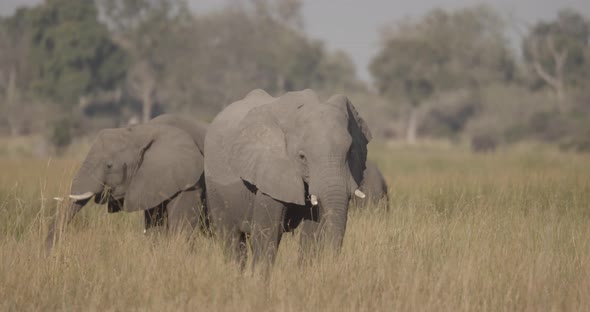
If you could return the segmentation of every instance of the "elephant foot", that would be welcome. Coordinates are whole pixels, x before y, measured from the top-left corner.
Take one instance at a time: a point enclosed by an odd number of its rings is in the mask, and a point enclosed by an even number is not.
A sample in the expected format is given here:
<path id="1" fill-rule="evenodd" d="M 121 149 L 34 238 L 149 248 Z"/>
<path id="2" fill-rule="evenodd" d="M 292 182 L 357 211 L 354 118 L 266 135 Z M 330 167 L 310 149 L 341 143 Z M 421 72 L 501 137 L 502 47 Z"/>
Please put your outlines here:
<path id="1" fill-rule="evenodd" d="M 237 264 L 240 272 L 244 272 L 245 270 L 247 259 L 247 238 L 245 233 L 239 232 L 232 232 L 234 233 L 223 234 L 217 233 L 217 237 L 225 237 L 226 244 L 224 249 L 226 253 L 227 258 L 233 263 Z"/>

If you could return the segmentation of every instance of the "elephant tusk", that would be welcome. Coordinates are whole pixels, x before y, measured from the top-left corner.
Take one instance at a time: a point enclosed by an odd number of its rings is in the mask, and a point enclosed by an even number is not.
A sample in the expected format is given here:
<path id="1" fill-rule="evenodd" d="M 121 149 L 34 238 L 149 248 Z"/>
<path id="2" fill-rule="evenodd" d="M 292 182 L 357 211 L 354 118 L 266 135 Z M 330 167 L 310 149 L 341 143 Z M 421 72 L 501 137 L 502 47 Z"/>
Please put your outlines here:
<path id="1" fill-rule="evenodd" d="M 78 195 L 69 195 L 69 198 L 76 200 L 84 200 L 89 198 L 93 196 L 95 194 L 91 192 L 86 192 L 86 193 Z"/>
<path id="2" fill-rule="evenodd" d="M 316 206 L 318 204 L 318 200 L 316 195 L 311 195 L 310 200 L 311 204 L 314 206 Z"/>
<path id="3" fill-rule="evenodd" d="M 64 198 L 62 197 L 53 197 L 53 199 L 60 202 L 64 201 Z"/>
<path id="4" fill-rule="evenodd" d="M 366 196 L 360 189 L 356 189 L 358 190 L 355 190 L 354 194 L 358 197 L 362 199 L 366 197 Z"/>

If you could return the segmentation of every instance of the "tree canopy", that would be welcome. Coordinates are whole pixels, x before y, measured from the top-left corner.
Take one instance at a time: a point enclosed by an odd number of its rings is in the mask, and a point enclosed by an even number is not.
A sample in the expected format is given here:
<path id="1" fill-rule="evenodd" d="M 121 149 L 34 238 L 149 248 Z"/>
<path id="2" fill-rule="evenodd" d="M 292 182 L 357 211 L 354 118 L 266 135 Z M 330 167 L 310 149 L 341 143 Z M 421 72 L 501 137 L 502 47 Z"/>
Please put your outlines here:
<path id="1" fill-rule="evenodd" d="M 415 106 L 435 93 L 465 87 L 476 87 L 497 81 L 508 81 L 513 78 L 515 68 L 514 61 L 504 34 L 502 20 L 495 12 L 486 7 L 481 6 L 452 12 L 436 9 L 417 21 L 409 20 L 383 32 L 381 49 L 370 65 L 370 70 L 375 80 L 377 88 L 384 95 L 402 95 Z"/>
<path id="2" fill-rule="evenodd" d="M 522 48 L 525 62 L 531 66 L 534 72 L 532 87 L 536 89 L 548 86 L 555 90 L 559 101 L 563 104 L 566 88 L 578 87 L 588 82 L 590 78 L 590 20 L 576 12 L 569 10 L 564 10 L 559 13 L 555 21 L 541 21 L 532 26 L 524 39 Z"/>
<path id="3" fill-rule="evenodd" d="M 118 86 L 125 76 L 127 67 L 127 56 L 121 49 L 110 40 L 110 36 L 106 26 L 98 21 L 98 12 L 93 1 L 89 0 L 48 0 L 44 4 L 31 9 L 27 14 L 30 31 L 30 62 L 33 68 L 32 86 L 35 92 L 67 107 L 71 107 L 79 102 L 80 97 L 100 91 L 113 89 Z"/>
<path id="4" fill-rule="evenodd" d="M 588 88 L 590 84 L 590 19 L 575 11 L 564 10 L 551 19 L 534 23 L 522 33 L 520 51 L 507 41 L 507 23 L 497 11 L 485 6 L 473 6 L 452 10 L 434 9 L 420 17 L 404 20 L 382 30 L 379 50 L 370 65 L 374 89 L 358 78 L 354 62 L 346 53 L 328 49 L 323 41 L 306 33 L 301 0 L 262 0 L 228 1 L 226 5 L 207 12 L 191 11 L 187 0 L 47 0 L 37 6 L 18 9 L 13 16 L 0 18 L 0 134 L 54 133 L 50 140 L 56 145 L 67 144 L 72 137 L 91 133 L 100 128 L 123 126 L 140 119 L 145 121 L 163 112 L 181 112 L 209 121 L 225 106 L 256 88 L 262 88 L 274 95 L 312 87 L 323 97 L 339 92 L 351 97 L 376 134 L 415 141 L 417 135 L 458 140 L 471 137 L 476 142 L 510 142 L 532 138 L 573 146 L 584 146 L 590 115 Z"/>

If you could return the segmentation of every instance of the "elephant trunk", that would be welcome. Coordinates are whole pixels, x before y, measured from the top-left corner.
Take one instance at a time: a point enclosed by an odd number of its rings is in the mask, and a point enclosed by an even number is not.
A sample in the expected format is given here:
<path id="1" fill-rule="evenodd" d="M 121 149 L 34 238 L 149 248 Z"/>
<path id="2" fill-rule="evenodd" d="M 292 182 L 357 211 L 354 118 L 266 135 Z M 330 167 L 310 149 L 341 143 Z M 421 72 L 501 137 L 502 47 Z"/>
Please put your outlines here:
<path id="1" fill-rule="evenodd" d="M 68 203 L 65 210 L 58 210 L 55 220 L 51 223 L 46 240 L 46 248 L 49 252 L 54 245 L 56 237 L 60 237 L 56 233 L 60 232 L 69 224 L 72 219 L 90 199 L 94 195 L 102 192 L 104 188 L 102 174 L 97 174 L 98 168 L 97 162 L 96 162 L 89 158 L 87 158 L 81 166 L 78 172 L 73 180 Z"/>
<path id="2" fill-rule="evenodd" d="M 99 169 L 97 163 L 88 157 L 82 164 L 72 183 L 70 194 L 72 199 L 79 200 L 87 199 L 89 194 L 97 194 L 103 191 L 104 185 L 104 178 L 102 173 Z"/>
<path id="3" fill-rule="evenodd" d="M 310 185 L 311 195 L 316 190 L 320 208 L 320 239 L 338 251 L 342 245 L 344 235 L 346 228 L 348 213 L 348 206 L 350 195 L 349 189 L 347 184 L 348 180 L 346 173 L 342 166 L 335 166 L 318 171 L 317 182 Z"/>
<path id="4" fill-rule="evenodd" d="M 46 246 L 47 252 L 51 250 L 54 244 L 59 237 L 59 234 L 72 219 L 75 214 L 80 211 L 83 206 L 90 200 L 88 199 L 84 200 L 80 200 L 76 201 L 72 200 L 69 201 L 68 206 L 65 210 L 58 210 L 55 220 L 51 223 L 46 240 Z"/>

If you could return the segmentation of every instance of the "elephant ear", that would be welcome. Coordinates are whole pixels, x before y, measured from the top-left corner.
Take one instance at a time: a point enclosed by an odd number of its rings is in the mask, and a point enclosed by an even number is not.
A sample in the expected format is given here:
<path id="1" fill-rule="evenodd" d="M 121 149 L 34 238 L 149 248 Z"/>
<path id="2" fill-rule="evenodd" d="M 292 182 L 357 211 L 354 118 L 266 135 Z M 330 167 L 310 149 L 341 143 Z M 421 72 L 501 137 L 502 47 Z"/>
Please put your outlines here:
<path id="1" fill-rule="evenodd" d="M 241 179 L 255 186 L 260 191 L 279 201 L 301 205 L 305 205 L 305 193 L 303 180 L 296 163 L 288 157 L 284 132 L 279 126 L 276 118 L 270 111 L 270 103 L 251 110 L 239 124 L 237 135 L 232 143 L 230 162 L 230 167 L 235 174 L 239 175 Z"/>
<path id="2" fill-rule="evenodd" d="M 371 133 L 365 121 L 360 116 L 354 106 L 346 96 L 340 95 L 334 95 L 326 102 L 329 104 L 338 107 L 346 113 L 348 117 L 348 131 L 352 138 L 352 144 L 348 161 L 349 166 L 353 182 L 357 185 L 352 185 L 352 188 L 357 188 L 362 183 L 367 157 L 367 144 L 372 138 Z"/>
<path id="3" fill-rule="evenodd" d="M 203 173 L 203 167 L 194 164 L 196 159 L 202 156 L 192 137 L 183 131 L 167 125 L 146 125 L 136 128 L 140 141 L 144 142 L 141 152 L 139 164 L 133 176 L 124 200 L 124 210 L 129 211 L 135 211 L 153 208 L 180 192 L 195 186 Z"/>

